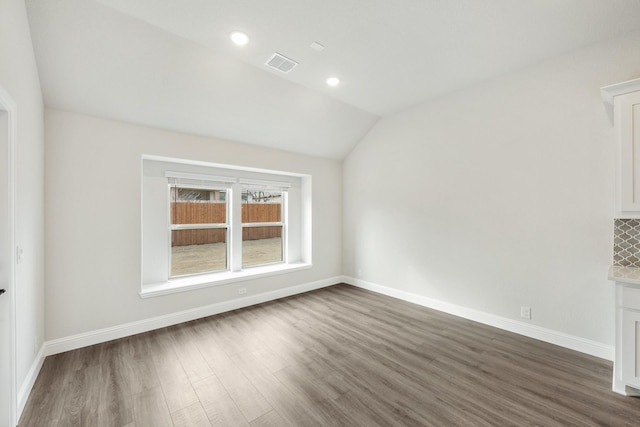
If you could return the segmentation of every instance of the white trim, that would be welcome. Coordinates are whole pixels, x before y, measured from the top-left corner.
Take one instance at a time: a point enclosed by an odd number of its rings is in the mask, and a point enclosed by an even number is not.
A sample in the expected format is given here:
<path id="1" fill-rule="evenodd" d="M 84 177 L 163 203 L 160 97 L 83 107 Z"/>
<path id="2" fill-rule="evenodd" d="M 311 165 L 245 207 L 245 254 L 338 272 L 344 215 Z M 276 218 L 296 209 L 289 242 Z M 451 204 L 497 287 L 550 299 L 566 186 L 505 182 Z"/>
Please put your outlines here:
<path id="1" fill-rule="evenodd" d="M 506 318 L 435 299 L 350 277 L 344 275 L 343 282 L 357 287 L 403 300 L 477 322 L 560 346 L 597 357 L 613 361 L 615 352 L 614 346 L 607 345 L 594 341 L 553 330 Z"/>
<path id="2" fill-rule="evenodd" d="M 614 98 L 617 96 L 640 90 L 640 79 L 635 79 L 607 86 L 601 88 L 601 96 L 608 116 L 611 122 L 614 123 Z"/>
<path id="3" fill-rule="evenodd" d="M 0 86 L 0 107 L 7 112 L 7 158 L 8 168 L 7 172 L 8 186 L 8 215 L 9 239 L 8 243 L 9 251 L 9 272 L 8 294 L 4 297 L 10 299 L 10 345 L 11 349 L 10 354 L 10 407 L 11 413 L 9 418 L 12 425 L 17 425 L 18 420 L 17 381 L 17 353 L 16 284 L 16 270 L 17 250 L 15 236 L 15 207 L 16 171 L 17 105 L 6 91 Z"/>
<path id="4" fill-rule="evenodd" d="M 301 179 L 302 205 L 302 227 L 301 231 L 302 235 L 301 260 L 307 263 L 312 263 L 313 253 L 313 195 L 312 193 L 313 189 L 312 176 L 308 176 Z"/>
<path id="5" fill-rule="evenodd" d="M 174 230 L 178 231 L 181 230 L 204 229 L 222 229 L 229 228 L 229 225 L 226 223 L 206 223 L 202 224 L 171 224 L 169 227 L 170 230 Z"/>
<path id="6" fill-rule="evenodd" d="M 251 223 L 242 223 L 242 227 L 245 228 L 258 227 L 279 226 L 283 227 L 285 224 L 285 222 L 253 222 Z"/>
<path id="7" fill-rule="evenodd" d="M 302 178 L 308 176 L 307 174 L 285 171 L 267 169 L 242 166 L 211 162 L 192 160 L 170 157 L 146 154 L 142 154 L 142 160 L 148 160 L 164 162 L 169 162 L 189 165 L 202 166 L 216 168 L 220 168 L 241 171 L 250 172 L 265 173 L 274 175 L 278 175 Z"/>
<path id="8" fill-rule="evenodd" d="M 244 186 L 242 187 L 265 187 L 274 189 L 285 190 L 289 189 L 292 186 L 290 182 L 276 181 L 265 180 L 253 179 L 249 179 L 241 178 L 238 182 Z"/>
<path id="9" fill-rule="evenodd" d="M 112 340 L 145 332 L 222 313 L 286 297 L 330 286 L 340 282 L 341 276 L 326 279 L 277 290 L 253 295 L 187 310 L 125 324 L 44 342 L 44 356 L 48 356 Z"/>
<path id="10" fill-rule="evenodd" d="M 181 184 L 179 180 L 198 181 L 204 181 L 208 183 L 215 184 L 232 184 L 238 182 L 237 178 L 233 177 L 224 176 L 220 176 L 201 174 L 183 172 L 171 171 L 165 171 L 165 177 L 167 178 L 176 180 L 176 184 Z M 191 182 L 187 182 L 183 185 L 189 185 Z"/>
<path id="11" fill-rule="evenodd" d="M 228 270 L 206 274 L 198 274 L 172 277 L 166 282 L 162 282 L 143 285 L 140 295 L 143 298 L 153 297 L 194 290 L 209 287 L 229 284 L 237 282 L 266 277 L 310 269 L 313 265 L 302 263 L 293 263 L 287 264 L 279 263 L 274 265 L 258 266 L 236 271 L 228 271 Z"/>
<path id="12" fill-rule="evenodd" d="M 18 407 L 17 409 L 18 419 L 20 418 L 27 402 L 29 396 L 34 386 L 39 373 L 43 365 L 45 357 L 44 352 L 44 343 L 40 348 L 38 353 L 31 366 L 19 390 L 17 399 Z"/>
<path id="13" fill-rule="evenodd" d="M 236 273 L 241 271 L 242 267 L 242 237 L 243 233 L 242 228 L 242 207 L 241 184 L 235 183 L 228 197 L 228 211 L 227 218 L 230 228 L 228 232 L 229 243 L 227 249 L 227 253 L 228 267 L 231 273 Z"/>

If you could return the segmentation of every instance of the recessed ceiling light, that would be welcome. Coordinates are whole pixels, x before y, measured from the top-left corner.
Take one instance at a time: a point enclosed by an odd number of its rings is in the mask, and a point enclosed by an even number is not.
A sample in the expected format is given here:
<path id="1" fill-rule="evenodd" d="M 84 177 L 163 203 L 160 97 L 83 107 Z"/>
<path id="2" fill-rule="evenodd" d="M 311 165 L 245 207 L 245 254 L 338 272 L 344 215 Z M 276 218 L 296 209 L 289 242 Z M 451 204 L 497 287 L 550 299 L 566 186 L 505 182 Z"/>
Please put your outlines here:
<path id="1" fill-rule="evenodd" d="M 326 81 L 327 85 L 333 87 L 337 86 L 340 82 L 340 80 L 336 77 L 329 77 Z"/>
<path id="2" fill-rule="evenodd" d="M 235 31 L 230 34 L 230 38 L 233 42 L 234 43 L 239 46 L 243 46 L 247 44 L 249 41 L 249 37 L 244 33 L 239 31 Z"/>

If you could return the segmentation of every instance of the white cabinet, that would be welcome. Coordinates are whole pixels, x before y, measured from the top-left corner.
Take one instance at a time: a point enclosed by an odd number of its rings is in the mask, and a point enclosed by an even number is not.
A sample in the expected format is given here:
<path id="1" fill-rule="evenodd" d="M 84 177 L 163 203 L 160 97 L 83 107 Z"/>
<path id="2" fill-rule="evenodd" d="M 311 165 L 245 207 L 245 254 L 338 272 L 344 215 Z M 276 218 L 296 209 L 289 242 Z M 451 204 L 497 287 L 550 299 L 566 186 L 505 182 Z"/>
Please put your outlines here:
<path id="1" fill-rule="evenodd" d="M 640 212 L 640 92 L 633 92 L 614 98 L 614 123 L 619 144 L 620 161 L 619 194 L 620 200 L 619 211 L 624 212 Z"/>
<path id="2" fill-rule="evenodd" d="M 623 217 L 633 217 L 640 216 L 640 79 L 629 81 L 605 87 L 601 89 L 603 100 L 614 125 L 618 152 L 618 175 L 616 216 Z"/>
<path id="3" fill-rule="evenodd" d="M 622 321 L 621 330 L 622 334 L 621 357 L 621 380 L 624 385 L 636 388 L 640 388 L 640 354 L 639 350 L 640 342 L 639 336 L 640 328 L 640 311 L 636 311 L 622 308 Z"/>
<path id="4" fill-rule="evenodd" d="M 640 79 L 601 88 L 601 94 L 608 113 L 613 122 L 618 154 L 618 173 L 615 216 L 619 218 L 640 218 Z M 612 266 L 608 277 L 616 282 L 616 322 L 615 355 L 613 379 L 613 390 L 622 394 L 640 396 L 640 268 Z"/>
<path id="5" fill-rule="evenodd" d="M 616 281 L 616 321 L 615 354 L 613 378 L 613 390 L 620 394 L 640 396 L 640 268 L 612 266 L 609 272 L 609 278 Z"/>

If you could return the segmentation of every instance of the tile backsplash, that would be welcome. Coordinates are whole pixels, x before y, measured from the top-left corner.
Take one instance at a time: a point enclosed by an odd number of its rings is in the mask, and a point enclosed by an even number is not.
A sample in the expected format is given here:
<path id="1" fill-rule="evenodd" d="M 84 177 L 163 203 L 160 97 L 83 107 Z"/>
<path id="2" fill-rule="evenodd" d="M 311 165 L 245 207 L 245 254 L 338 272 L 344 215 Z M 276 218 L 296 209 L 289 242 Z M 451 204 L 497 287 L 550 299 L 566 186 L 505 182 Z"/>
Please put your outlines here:
<path id="1" fill-rule="evenodd" d="M 640 267 L 640 219 L 614 219 L 614 265 L 630 267 Z"/>

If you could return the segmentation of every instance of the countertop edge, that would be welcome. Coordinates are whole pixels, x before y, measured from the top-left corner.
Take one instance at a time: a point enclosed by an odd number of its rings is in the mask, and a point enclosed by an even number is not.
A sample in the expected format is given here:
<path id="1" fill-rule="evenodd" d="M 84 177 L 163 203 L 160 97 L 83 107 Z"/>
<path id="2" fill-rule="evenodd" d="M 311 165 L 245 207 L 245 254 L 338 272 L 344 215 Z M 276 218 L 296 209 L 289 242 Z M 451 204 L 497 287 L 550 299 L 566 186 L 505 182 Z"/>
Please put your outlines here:
<path id="1" fill-rule="evenodd" d="M 608 279 L 616 282 L 632 284 L 640 285 L 640 268 L 634 267 L 628 267 L 612 265 L 609 268 Z"/>

